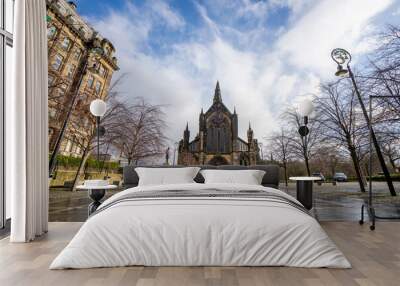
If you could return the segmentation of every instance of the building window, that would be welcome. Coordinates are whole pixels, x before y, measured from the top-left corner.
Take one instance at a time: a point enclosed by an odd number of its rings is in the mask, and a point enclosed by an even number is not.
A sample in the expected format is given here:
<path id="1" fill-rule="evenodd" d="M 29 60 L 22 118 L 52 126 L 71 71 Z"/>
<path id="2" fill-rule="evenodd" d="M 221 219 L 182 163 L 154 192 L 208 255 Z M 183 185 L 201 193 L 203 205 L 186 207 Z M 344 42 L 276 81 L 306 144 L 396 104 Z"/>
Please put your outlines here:
<path id="1" fill-rule="evenodd" d="M 92 88 L 93 86 L 94 79 L 92 75 L 90 75 L 88 76 L 87 87 Z"/>
<path id="2" fill-rule="evenodd" d="M 63 61 L 63 57 L 59 54 L 56 54 L 56 55 L 53 62 L 52 67 L 53 69 L 58 71 L 59 70 L 61 66 Z"/>
<path id="3" fill-rule="evenodd" d="M 89 119 L 86 117 L 84 120 L 84 124 L 83 124 L 85 128 L 88 128 L 89 126 Z"/>
<path id="4" fill-rule="evenodd" d="M 67 37 L 65 37 L 62 42 L 61 45 L 61 46 L 64 50 L 68 50 L 70 46 L 71 42 L 69 38 Z"/>
<path id="5" fill-rule="evenodd" d="M 56 97 L 60 97 L 65 96 L 67 89 L 68 86 L 65 84 L 61 84 L 57 89 L 56 93 Z"/>
<path id="6" fill-rule="evenodd" d="M 62 15 L 65 15 L 67 12 L 66 8 L 62 5 L 56 1 L 56 6 L 59 11 Z"/>
<path id="7" fill-rule="evenodd" d="M 57 32 L 57 28 L 54 26 L 50 26 L 52 27 L 48 27 L 47 30 L 47 35 L 48 39 L 53 39 L 55 36 Z"/>
<path id="8" fill-rule="evenodd" d="M 76 153 L 77 148 L 78 148 L 76 144 L 73 144 L 71 149 L 71 153 Z"/>
<path id="9" fill-rule="evenodd" d="M 99 69 L 99 75 L 103 77 L 103 78 L 107 77 L 105 76 L 106 74 L 106 70 L 103 65 L 100 64 Z"/>
<path id="10" fill-rule="evenodd" d="M 101 87 L 101 82 L 100 81 L 96 81 L 95 88 L 95 93 L 98 94 L 100 93 Z"/>
<path id="11" fill-rule="evenodd" d="M 77 61 L 79 60 L 82 52 L 81 49 L 77 48 L 74 50 L 73 57 L 73 59 Z"/>
<path id="12" fill-rule="evenodd" d="M 106 46 L 105 48 L 105 52 L 106 56 L 110 56 L 111 52 L 111 51 L 110 47 Z"/>
<path id="13" fill-rule="evenodd" d="M 73 78 L 76 67 L 74 65 L 70 64 L 67 67 L 67 76 L 70 80 L 71 79 Z"/>
<path id="14" fill-rule="evenodd" d="M 54 81 L 54 77 L 52 75 L 48 75 L 48 86 L 51 87 Z"/>
<path id="15" fill-rule="evenodd" d="M 88 97 L 88 94 L 86 93 L 82 93 L 81 95 L 81 99 L 84 103 L 87 99 Z"/>
<path id="16" fill-rule="evenodd" d="M 54 117 L 55 119 L 57 115 L 57 111 L 56 109 L 51 107 L 50 109 L 49 107 L 49 112 L 50 118 L 54 119 Z"/>
<path id="17" fill-rule="evenodd" d="M 65 145 L 65 150 L 63 151 L 67 152 L 70 152 L 72 147 L 72 142 L 69 140 L 68 139 L 66 146 Z"/>

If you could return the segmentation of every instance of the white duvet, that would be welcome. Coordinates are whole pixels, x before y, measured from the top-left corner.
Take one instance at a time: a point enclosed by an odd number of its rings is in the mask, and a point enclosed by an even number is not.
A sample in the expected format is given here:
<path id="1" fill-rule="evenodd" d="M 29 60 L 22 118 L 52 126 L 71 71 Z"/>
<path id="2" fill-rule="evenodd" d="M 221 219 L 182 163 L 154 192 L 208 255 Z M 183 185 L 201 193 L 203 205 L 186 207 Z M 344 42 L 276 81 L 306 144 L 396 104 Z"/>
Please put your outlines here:
<path id="1" fill-rule="evenodd" d="M 89 218 L 72 240 L 51 264 L 49 269 L 105 267 L 136 265 L 155 266 L 279 266 L 350 268 L 350 264 L 314 218 L 289 205 L 254 199 L 236 199 L 228 198 L 188 198 L 182 199 L 168 198 L 121 202 L 110 207 Z M 278 190 L 253 185 L 213 184 L 182 184 L 174 185 L 135 187 L 119 193 L 105 201 L 100 207 L 104 207 L 130 192 L 137 192 L 161 190 L 202 190 L 210 188 L 233 190 L 263 190 L 267 192 L 284 195 L 294 201 L 292 197 Z"/>

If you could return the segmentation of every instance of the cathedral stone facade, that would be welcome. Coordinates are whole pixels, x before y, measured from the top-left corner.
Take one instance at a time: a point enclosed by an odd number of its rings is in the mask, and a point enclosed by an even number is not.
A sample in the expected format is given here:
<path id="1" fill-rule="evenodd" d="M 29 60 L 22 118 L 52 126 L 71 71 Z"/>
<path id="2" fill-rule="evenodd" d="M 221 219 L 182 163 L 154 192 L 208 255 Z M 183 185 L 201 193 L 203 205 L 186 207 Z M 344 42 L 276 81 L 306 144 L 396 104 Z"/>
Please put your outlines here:
<path id="1" fill-rule="evenodd" d="M 202 108 L 199 118 L 199 131 L 196 137 L 190 142 L 190 132 L 187 125 L 183 135 L 183 139 L 179 141 L 178 158 L 178 165 L 255 165 L 259 156 L 259 149 L 257 141 L 253 136 L 254 135 L 250 125 L 247 134 L 247 142 L 238 136 L 238 116 L 235 109 L 233 113 L 223 104 L 219 83 L 217 82 L 213 99 L 213 103 L 209 109 L 204 113 Z"/>

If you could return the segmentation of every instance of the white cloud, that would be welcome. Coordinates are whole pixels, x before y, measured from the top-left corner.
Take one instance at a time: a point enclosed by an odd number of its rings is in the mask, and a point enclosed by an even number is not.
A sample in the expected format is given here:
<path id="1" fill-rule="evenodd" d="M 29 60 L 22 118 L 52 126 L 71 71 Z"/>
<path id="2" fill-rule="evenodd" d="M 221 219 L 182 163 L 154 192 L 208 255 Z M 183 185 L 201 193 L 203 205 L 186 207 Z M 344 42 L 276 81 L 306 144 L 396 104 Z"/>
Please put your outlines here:
<path id="1" fill-rule="evenodd" d="M 297 21 L 289 31 L 279 39 L 277 46 L 279 50 L 287 55 L 289 62 L 299 68 L 307 69 L 328 71 L 332 68 L 332 64 L 329 60 L 330 53 L 333 48 L 338 47 L 345 48 L 352 52 L 359 42 L 367 36 L 369 20 L 377 14 L 383 11 L 391 4 L 392 0 L 358 0 L 348 1 L 327 0 L 321 1 L 312 9 Z"/>
<path id="2" fill-rule="evenodd" d="M 179 140 L 188 120 L 192 138 L 198 130 L 198 115 L 201 108 L 207 109 L 211 104 L 216 80 L 220 81 L 223 100 L 232 111 L 234 105 L 239 115 L 240 135 L 245 138 L 249 120 L 257 138 L 261 139 L 269 132 L 278 126 L 278 117 L 286 106 L 295 104 L 304 94 L 317 92 L 320 80 L 329 77 L 336 68 L 330 58 L 331 49 L 337 47 L 347 48 L 355 55 L 369 51 L 374 44 L 367 41 L 366 35 L 377 28 L 372 20 L 376 15 L 389 7 L 391 0 L 360 0 L 324 1 L 276 0 L 268 2 L 235 1 L 237 9 L 233 10 L 228 7 L 230 1 L 213 2 L 215 11 L 210 11 L 210 6 L 195 4 L 203 22 L 200 26 L 188 28 L 190 18 L 186 20 L 166 2 L 159 0 L 146 5 L 140 11 L 132 4 L 127 4 L 129 9 L 114 10 L 101 19 L 92 19 L 94 26 L 116 46 L 121 72 L 130 73 L 120 89 L 125 92 L 127 97 L 142 96 L 157 104 L 166 104 L 167 119 L 169 124 L 168 136 L 174 141 Z M 170 44 L 168 54 L 156 54 L 148 47 L 152 31 L 165 23 L 169 29 L 180 30 L 191 29 L 187 39 Z M 287 7 L 290 11 L 288 24 L 271 34 L 265 26 L 265 18 L 269 16 L 268 12 L 278 7 Z M 247 30 L 236 26 L 229 17 L 258 17 L 257 22 Z M 212 16 L 225 14 L 229 11 L 235 15 L 224 15 L 223 19 Z"/>
<path id="3" fill-rule="evenodd" d="M 174 29 L 178 29 L 184 27 L 185 23 L 184 19 L 179 14 L 172 10 L 168 4 L 160 0 L 155 0 L 148 2 L 148 4 L 150 8 L 157 16 L 161 17 L 168 26 Z"/>
<path id="4" fill-rule="evenodd" d="M 396 16 L 400 15 L 400 7 L 399 7 L 392 12 L 392 16 Z"/>
<path id="5" fill-rule="evenodd" d="M 268 2 L 264 1 L 260 1 L 242 0 L 242 4 L 237 11 L 237 16 L 242 17 L 253 17 L 262 18 L 267 16 L 267 13 L 269 9 L 269 5 Z"/>

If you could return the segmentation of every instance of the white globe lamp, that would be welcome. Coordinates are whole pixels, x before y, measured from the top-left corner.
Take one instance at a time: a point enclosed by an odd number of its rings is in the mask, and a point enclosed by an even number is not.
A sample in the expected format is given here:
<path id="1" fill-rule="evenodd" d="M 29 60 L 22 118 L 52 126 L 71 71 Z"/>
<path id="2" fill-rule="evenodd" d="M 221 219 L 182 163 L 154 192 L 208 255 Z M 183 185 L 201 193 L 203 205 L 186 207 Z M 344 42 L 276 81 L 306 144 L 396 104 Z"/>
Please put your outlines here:
<path id="1" fill-rule="evenodd" d="M 314 106 L 312 101 L 308 99 L 306 99 L 301 102 L 300 103 L 298 107 L 298 111 L 301 116 L 305 117 L 310 115 L 314 110 Z"/>
<path id="2" fill-rule="evenodd" d="M 103 100 L 99 99 L 96 99 L 92 101 L 90 105 L 90 111 L 94 116 L 99 117 L 103 116 L 105 114 L 106 110 L 106 104 Z"/>

